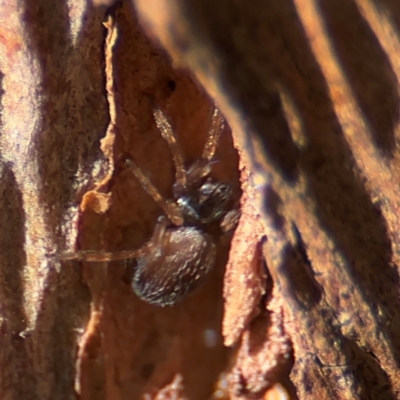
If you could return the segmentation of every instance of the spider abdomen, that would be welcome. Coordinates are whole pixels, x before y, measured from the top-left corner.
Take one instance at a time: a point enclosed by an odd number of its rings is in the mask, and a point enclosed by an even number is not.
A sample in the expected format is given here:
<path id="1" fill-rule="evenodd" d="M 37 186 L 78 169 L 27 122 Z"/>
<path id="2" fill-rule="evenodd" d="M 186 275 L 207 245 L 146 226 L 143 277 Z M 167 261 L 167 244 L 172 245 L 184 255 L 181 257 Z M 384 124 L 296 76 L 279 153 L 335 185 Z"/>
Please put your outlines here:
<path id="1" fill-rule="evenodd" d="M 137 259 L 138 264 L 133 279 L 132 286 L 137 295 L 148 303 L 163 306 L 172 305 L 199 286 L 212 268 L 215 262 L 216 250 L 214 242 L 211 236 L 193 227 L 171 227 L 166 229 L 165 233 L 160 239 L 162 243 L 157 243 L 158 246 L 154 246 L 152 251 Z"/>

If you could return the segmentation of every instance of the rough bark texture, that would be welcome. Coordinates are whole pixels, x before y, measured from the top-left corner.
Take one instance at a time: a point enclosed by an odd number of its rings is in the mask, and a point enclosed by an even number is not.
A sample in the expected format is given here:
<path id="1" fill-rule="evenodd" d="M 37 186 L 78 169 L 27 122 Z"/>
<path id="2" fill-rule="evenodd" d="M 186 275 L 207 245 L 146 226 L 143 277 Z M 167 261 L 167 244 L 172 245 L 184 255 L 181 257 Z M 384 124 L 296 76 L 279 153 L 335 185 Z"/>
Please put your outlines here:
<path id="1" fill-rule="evenodd" d="M 0 0 L 0 173 L 0 399 L 174 399 L 246 398 L 283 399 L 396 399 L 400 397 L 399 254 L 399 122 L 400 40 L 400 5 L 394 0 L 263 1 L 205 0 L 136 0 L 95 6 L 77 1 L 61 2 Z M 118 250 L 139 248 L 150 237 L 160 211 L 120 161 L 129 153 L 167 198 L 172 195 L 173 167 L 168 149 L 152 119 L 152 102 L 156 102 L 167 114 L 177 132 L 189 163 L 200 156 L 208 126 L 212 103 L 206 92 L 216 100 L 232 129 L 233 143 L 228 127 L 221 138 L 213 176 L 232 185 L 243 214 L 233 235 L 220 238 L 217 264 L 206 284 L 174 308 L 147 306 L 129 287 L 135 262 L 99 263 L 58 262 L 57 255 L 72 248 Z M 158 41 L 168 50 L 170 58 L 156 45 Z M 190 70 L 206 90 L 202 89 L 184 67 Z"/>
<path id="2" fill-rule="evenodd" d="M 263 246 L 263 253 L 275 290 L 272 297 L 283 300 L 284 328 L 293 342 L 294 366 L 289 376 L 300 399 L 394 399 L 400 396 L 398 373 L 399 355 L 399 301 L 398 290 L 399 242 L 398 105 L 399 49 L 398 32 L 400 9 L 396 1 L 258 1 L 250 3 L 229 1 L 214 2 L 208 1 L 156 1 L 160 14 L 144 0 L 138 0 L 137 4 L 146 23 L 181 64 L 190 67 L 205 86 L 211 90 L 230 122 L 243 163 L 249 167 L 262 197 L 260 211 L 267 238 Z M 242 375 L 242 385 L 249 389 L 258 371 L 254 369 Z M 225 337 L 231 337 L 231 331 L 225 331 Z"/>

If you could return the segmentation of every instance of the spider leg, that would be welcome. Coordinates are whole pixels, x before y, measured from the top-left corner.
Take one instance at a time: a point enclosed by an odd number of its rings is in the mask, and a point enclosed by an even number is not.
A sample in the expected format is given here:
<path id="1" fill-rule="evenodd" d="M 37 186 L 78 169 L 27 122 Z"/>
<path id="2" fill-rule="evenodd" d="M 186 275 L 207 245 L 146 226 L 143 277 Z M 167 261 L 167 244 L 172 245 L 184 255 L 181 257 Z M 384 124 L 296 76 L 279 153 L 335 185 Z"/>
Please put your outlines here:
<path id="1" fill-rule="evenodd" d="M 151 248 L 149 248 L 149 243 L 140 248 L 135 250 L 130 250 L 111 252 L 91 250 L 82 250 L 74 252 L 69 252 L 61 254 L 58 258 L 60 260 L 75 260 L 91 262 L 106 262 L 130 259 L 141 257 L 148 253 Z M 168 225 L 168 219 L 164 216 L 160 217 L 153 233 L 151 241 L 152 245 L 162 249 L 163 244 L 166 239 L 165 232 Z"/>
<path id="2" fill-rule="evenodd" d="M 202 158 L 208 160 L 209 163 L 214 156 L 218 143 L 219 139 L 223 130 L 225 124 L 224 119 L 218 108 L 215 107 L 212 115 L 211 120 L 210 128 L 204 149 L 203 148 Z"/>
<path id="3" fill-rule="evenodd" d="M 163 210 L 168 217 L 174 225 L 178 226 L 182 226 L 184 222 L 184 218 L 180 209 L 179 206 L 172 201 L 164 198 L 146 175 L 142 171 L 136 164 L 132 159 L 128 158 L 125 161 L 131 171 L 135 176 L 141 184 L 146 191 Z"/>
<path id="4" fill-rule="evenodd" d="M 240 215 L 241 215 L 240 210 L 232 210 L 228 212 L 227 212 L 220 222 L 220 228 L 223 233 L 226 233 L 232 231 L 237 225 L 239 221 Z"/>
<path id="5" fill-rule="evenodd" d="M 209 131 L 203 151 L 202 157 L 191 166 L 187 172 L 187 179 L 190 185 L 200 180 L 204 177 L 210 174 L 212 167 L 212 163 L 211 161 L 215 154 L 219 139 L 223 130 L 225 124 L 224 119 L 222 115 L 216 107 L 215 107 L 211 118 L 211 122 Z"/>
<path id="6" fill-rule="evenodd" d="M 60 260 L 75 260 L 93 262 L 108 262 L 118 260 L 122 260 L 136 258 L 140 256 L 144 253 L 144 250 L 140 249 L 136 250 L 130 250 L 114 252 L 97 251 L 87 250 L 82 250 L 75 252 L 65 253 L 61 254 L 58 258 Z"/>
<path id="7" fill-rule="evenodd" d="M 171 126 L 167 119 L 163 113 L 159 108 L 155 108 L 153 112 L 154 118 L 157 126 L 160 131 L 162 136 L 169 146 L 173 159 L 175 166 L 175 175 L 176 185 L 185 188 L 187 183 L 186 171 L 184 163 L 184 157 L 183 152 L 179 144 L 176 136 L 173 131 Z"/>
<path id="8" fill-rule="evenodd" d="M 164 216 L 160 216 L 154 230 L 152 237 L 152 242 L 157 245 L 163 243 L 165 236 L 165 232 L 167 228 L 168 224 L 168 219 Z"/>

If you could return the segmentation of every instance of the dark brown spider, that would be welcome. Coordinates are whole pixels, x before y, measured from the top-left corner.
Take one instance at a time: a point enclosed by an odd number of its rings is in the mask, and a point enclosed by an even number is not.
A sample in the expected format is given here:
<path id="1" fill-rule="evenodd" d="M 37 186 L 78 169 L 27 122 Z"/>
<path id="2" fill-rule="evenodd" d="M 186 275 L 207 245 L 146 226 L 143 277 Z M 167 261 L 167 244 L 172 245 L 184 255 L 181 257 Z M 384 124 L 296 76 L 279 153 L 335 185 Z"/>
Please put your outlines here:
<path id="1" fill-rule="evenodd" d="M 169 200 L 164 198 L 144 173 L 130 157 L 124 161 L 147 192 L 164 211 L 165 216 L 160 217 L 151 238 L 141 249 L 115 252 L 81 251 L 64 255 L 62 259 L 76 259 L 96 262 L 136 258 L 137 264 L 132 283 L 133 290 L 142 299 L 151 304 L 162 306 L 171 306 L 200 285 L 214 265 L 216 257 L 216 236 L 233 229 L 237 222 L 239 214 L 239 210 L 229 210 L 232 205 L 232 190 L 229 185 L 219 182 L 209 176 L 212 169 L 212 161 L 224 123 L 223 117 L 215 107 L 209 132 L 201 158 L 186 169 L 182 150 L 170 125 L 162 111 L 157 108 L 153 111 L 157 126 L 170 148 L 175 166 L 175 183 L 173 188 L 174 198 Z"/>

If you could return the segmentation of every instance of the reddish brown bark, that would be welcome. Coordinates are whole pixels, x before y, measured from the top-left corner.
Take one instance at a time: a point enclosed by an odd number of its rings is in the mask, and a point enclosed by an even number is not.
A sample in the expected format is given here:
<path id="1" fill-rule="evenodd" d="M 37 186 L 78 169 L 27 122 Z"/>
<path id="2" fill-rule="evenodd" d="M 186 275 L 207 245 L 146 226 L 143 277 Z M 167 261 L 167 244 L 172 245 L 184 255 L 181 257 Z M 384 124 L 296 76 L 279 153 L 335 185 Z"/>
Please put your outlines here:
<path id="1" fill-rule="evenodd" d="M 96 6 L 72 1 L 67 5 L 43 1 L 0 4 L 1 137 L 0 292 L 0 397 L 6 399 L 62 399 L 77 396 L 83 399 L 192 398 L 395 399 L 399 397 L 399 282 L 398 106 L 400 6 L 394 1 L 277 1 L 141 0 Z M 176 129 L 189 163 L 201 155 L 213 103 L 206 93 L 215 98 L 233 131 L 225 130 L 217 154 L 215 177 L 232 185 L 243 213 L 230 245 L 230 236 L 220 238 L 217 264 L 206 284 L 174 308 L 158 308 L 142 302 L 129 287 L 135 262 L 102 264 L 57 261 L 57 255 L 72 248 L 120 250 L 138 248 L 150 237 L 160 211 L 124 166 L 122 160 L 129 153 L 167 198 L 172 193 L 173 165 L 168 149 L 152 119 L 152 102 L 161 106 Z M 170 57 L 156 43 L 162 43 Z"/>

